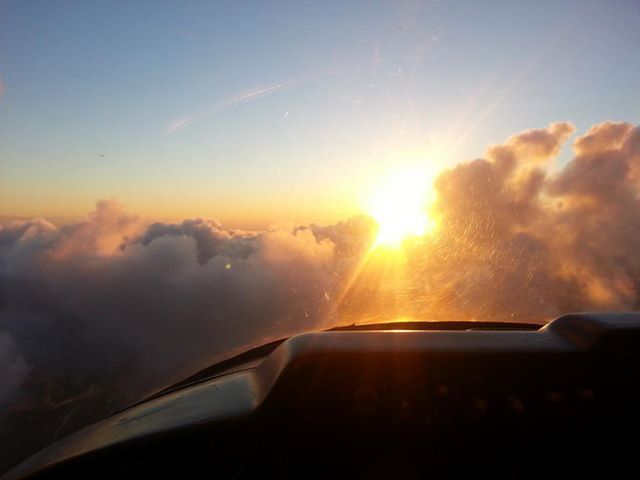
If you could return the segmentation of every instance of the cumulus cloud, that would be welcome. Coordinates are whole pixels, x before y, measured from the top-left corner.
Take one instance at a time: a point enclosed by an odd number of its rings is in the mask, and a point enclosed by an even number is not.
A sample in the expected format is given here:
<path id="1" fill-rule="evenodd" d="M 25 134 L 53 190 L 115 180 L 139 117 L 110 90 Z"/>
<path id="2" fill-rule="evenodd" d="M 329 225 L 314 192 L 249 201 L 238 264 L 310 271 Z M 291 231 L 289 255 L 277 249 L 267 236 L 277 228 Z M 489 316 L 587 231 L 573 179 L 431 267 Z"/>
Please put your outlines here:
<path id="1" fill-rule="evenodd" d="M 348 263 L 336 253 L 349 247 L 348 229 L 315 227 L 257 232 L 227 231 L 214 220 L 190 219 L 177 223 L 144 223 L 113 201 L 101 201 L 86 220 L 58 228 L 43 220 L 13 222 L 0 229 L 0 332 L 6 336 L 0 346 L 0 358 L 7 359 L 1 372 L 14 379 L 5 384 L 5 422 L 19 433 L 25 425 L 15 424 L 26 405 L 32 411 L 45 412 L 52 433 L 65 421 L 61 434 L 95 417 L 123 406 L 202 367 L 251 346 L 322 325 L 330 311 L 328 307 Z M 34 372 L 25 384 L 22 363 Z M 70 420 L 65 415 L 79 404 Z M 330 240 L 341 232 L 341 242 Z M 51 440 L 51 431 L 43 439 Z"/>
<path id="2" fill-rule="evenodd" d="M 639 180 L 640 126 L 609 122 L 596 125 L 573 141 L 574 157 L 559 170 L 550 167 L 576 128 L 567 121 L 520 133 L 488 148 L 483 156 L 440 173 L 435 185 L 438 196 L 434 211 L 439 227 L 437 232 L 407 243 L 401 266 L 369 252 L 376 232 L 374 222 L 364 214 L 329 226 L 312 225 L 258 232 L 231 230 L 210 219 L 188 219 L 173 223 L 147 223 L 112 200 L 100 201 L 87 219 L 59 228 L 42 219 L 10 223 L 0 228 L 0 375 L 5 379 L 0 394 L 4 415 L 0 422 L 20 446 L 10 457 L 15 461 L 37 447 L 210 364 L 249 347 L 305 330 L 402 315 L 428 319 L 479 319 L 544 321 L 567 311 L 636 309 L 640 284 L 640 257 L 636 248 L 640 227 Z"/>
<path id="3" fill-rule="evenodd" d="M 629 124 L 604 123 L 595 126 L 573 143 L 575 157 L 557 174 L 551 174 L 548 167 L 574 128 L 569 123 L 555 123 L 544 129 L 527 131 L 509 138 L 503 145 L 490 147 L 484 158 L 461 164 L 438 177 L 437 188 L 440 195 L 438 207 L 442 228 L 436 239 L 423 247 L 415 279 L 425 296 L 423 312 L 447 311 L 456 318 L 493 318 L 525 320 L 543 320 L 568 311 L 596 309 L 632 309 L 637 307 L 640 276 L 639 259 L 636 248 L 640 225 L 637 167 L 640 158 L 638 149 L 640 128 Z"/>

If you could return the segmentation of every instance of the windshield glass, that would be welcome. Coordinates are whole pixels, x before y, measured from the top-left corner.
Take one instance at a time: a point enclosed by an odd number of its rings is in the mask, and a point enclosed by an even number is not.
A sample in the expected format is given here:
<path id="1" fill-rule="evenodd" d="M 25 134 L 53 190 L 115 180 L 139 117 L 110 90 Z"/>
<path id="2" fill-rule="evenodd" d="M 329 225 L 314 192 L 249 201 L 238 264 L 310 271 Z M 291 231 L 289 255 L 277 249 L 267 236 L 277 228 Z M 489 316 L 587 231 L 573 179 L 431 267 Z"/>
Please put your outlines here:
<path id="1" fill-rule="evenodd" d="M 0 471 L 58 438 L 211 365 L 259 345 L 304 331 L 390 320 L 476 320 L 544 323 L 568 311 L 636 309 L 639 285 L 640 179 L 640 8 L 636 1 L 496 2 L 463 1 L 359 2 L 22 2 L 0 1 L 0 430 L 14 441 L 0 445 Z"/>

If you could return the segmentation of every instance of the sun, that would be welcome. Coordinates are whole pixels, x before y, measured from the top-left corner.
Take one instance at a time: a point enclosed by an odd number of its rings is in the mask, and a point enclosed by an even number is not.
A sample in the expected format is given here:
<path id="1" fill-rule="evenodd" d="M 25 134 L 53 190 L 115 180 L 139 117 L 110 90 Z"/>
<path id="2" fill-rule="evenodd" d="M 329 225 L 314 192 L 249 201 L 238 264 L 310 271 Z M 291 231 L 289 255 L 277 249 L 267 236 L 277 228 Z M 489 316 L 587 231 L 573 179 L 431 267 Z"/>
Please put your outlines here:
<path id="1" fill-rule="evenodd" d="M 374 193 L 370 198 L 369 205 L 369 213 L 377 223 L 379 228 L 376 240 L 376 245 L 381 245 L 397 247 L 408 237 L 425 235 L 436 227 L 436 222 L 428 215 L 428 208 L 434 197 L 432 185 L 433 177 L 418 170 L 409 170 L 396 173 L 386 180 Z"/>

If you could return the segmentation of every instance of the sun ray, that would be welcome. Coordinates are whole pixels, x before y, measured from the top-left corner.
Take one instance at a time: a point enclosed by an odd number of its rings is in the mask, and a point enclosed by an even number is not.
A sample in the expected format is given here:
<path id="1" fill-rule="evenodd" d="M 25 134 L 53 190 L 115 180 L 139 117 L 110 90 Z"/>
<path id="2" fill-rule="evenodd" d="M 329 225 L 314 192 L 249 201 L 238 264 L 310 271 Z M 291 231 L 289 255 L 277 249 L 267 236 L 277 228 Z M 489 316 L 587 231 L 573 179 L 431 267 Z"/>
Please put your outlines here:
<path id="1" fill-rule="evenodd" d="M 336 324 L 336 317 L 340 317 L 339 323 L 343 324 L 353 320 L 359 323 L 380 320 L 380 318 L 366 318 L 365 311 L 372 312 L 364 304 L 372 300 L 381 303 L 376 310 L 381 318 L 402 317 L 408 307 L 404 296 L 407 285 L 407 261 L 405 249 L 405 241 L 413 237 L 420 237 L 437 230 L 437 222 L 429 212 L 435 198 L 432 186 L 436 173 L 429 174 L 425 169 L 403 169 L 388 177 L 383 185 L 380 185 L 370 197 L 368 204 L 370 214 L 379 227 L 375 239 L 352 268 L 344 280 L 338 293 L 334 298 L 332 307 L 326 314 L 324 324 Z"/>

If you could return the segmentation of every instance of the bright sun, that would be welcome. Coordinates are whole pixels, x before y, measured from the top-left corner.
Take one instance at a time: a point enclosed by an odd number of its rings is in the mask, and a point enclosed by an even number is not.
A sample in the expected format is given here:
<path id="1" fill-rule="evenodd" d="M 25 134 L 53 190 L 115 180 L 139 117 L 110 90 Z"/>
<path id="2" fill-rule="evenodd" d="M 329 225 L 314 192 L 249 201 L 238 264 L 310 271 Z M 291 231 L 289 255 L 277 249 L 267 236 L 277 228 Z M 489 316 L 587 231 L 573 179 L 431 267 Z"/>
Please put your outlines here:
<path id="1" fill-rule="evenodd" d="M 412 236 L 421 236 L 430 231 L 437 225 L 427 212 L 427 207 L 433 196 L 431 176 L 419 171 L 404 171 L 394 175 L 385 182 L 371 197 L 369 203 L 369 212 L 378 224 L 379 228 L 375 245 L 399 246 L 405 238 Z"/>

